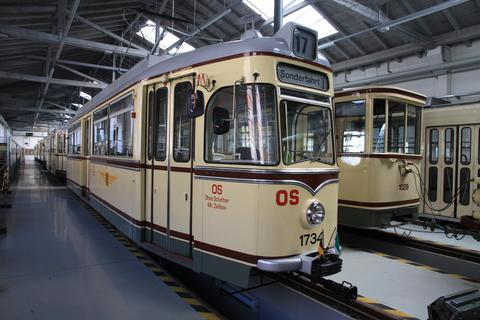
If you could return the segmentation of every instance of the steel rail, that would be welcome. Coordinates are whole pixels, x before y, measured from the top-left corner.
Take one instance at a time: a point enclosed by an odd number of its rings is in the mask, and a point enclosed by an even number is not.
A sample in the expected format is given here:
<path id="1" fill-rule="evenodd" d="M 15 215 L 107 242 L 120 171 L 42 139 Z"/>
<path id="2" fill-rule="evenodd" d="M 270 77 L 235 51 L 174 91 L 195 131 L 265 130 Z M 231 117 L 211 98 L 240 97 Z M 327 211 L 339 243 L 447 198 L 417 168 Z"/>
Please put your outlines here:
<path id="1" fill-rule="evenodd" d="M 325 288 L 321 285 L 311 281 L 307 278 L 298 274 L 268 274 L 268 276 L 288 287 L 301 293 L 321 303 L 328 305 L 336 310 L 356 319 L 365 320 L 404 320 L 404 318 L 399 317 L 387 312 L 382 309 L 377 307 L 373 304 L 369 304 L 358 300 L 352 301 L 347 301 L 338 296 L 333 292 Z"/>

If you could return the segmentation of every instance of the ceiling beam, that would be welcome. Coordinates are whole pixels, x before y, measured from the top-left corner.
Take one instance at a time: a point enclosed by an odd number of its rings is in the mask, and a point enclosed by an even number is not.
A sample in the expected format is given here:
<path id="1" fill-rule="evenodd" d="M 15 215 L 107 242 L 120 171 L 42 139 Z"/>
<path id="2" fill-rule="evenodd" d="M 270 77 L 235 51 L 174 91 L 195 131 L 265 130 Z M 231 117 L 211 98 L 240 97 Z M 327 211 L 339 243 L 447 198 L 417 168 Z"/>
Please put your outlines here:
<path id="1" fill-rule="evenodd" d="M 431 36 L 433 33 L 431 29 L 428 25 L 424 20 L 423 18 L 420 18 L 416 20 L 416 21 L 423 31 L 423 32 L 429 36 Z M 416 11 L 412 6 L 409 0 L 401 0 L 400 4 L 404 9 L 407 14 L 410 14 Z"/>
<path id="2" fill-rule="evenodd" d="M 74 69 L 67 66 L 61 65 L 62 64 L 57 64 L 58 67 L 63 69 L 80 76 L 87 79 L 104 85 L 107 86 L 108 84 L 98 79 L 88 75 L 84 73 Z"/>
<path id="3" fill-rule="evenodd" d="M 67 37 L 72 25 L 74 17 L 80 3 L 80 0 L 74 0 L 71 8 L 70 15 L 65 25 L 61 24 L 61 30 L 59 30 L 59 36 L 60 40 L 53 61 L 47 60 L 47 64 L 50 63 L 47 74 L 47 80 L 44 86 L 42 95 L 38 104 L 38 111 L 42 109 L 49 87 L 51 83 L 57 62 L 62 52 Z M 63 10 L 66 10 L 66 0 L 59 0 L 59 6 L 63 6 Z M 35 115 L 34 126 L 38 118 L 39 112 Z M 63 19 L 66 16 L 64 11 L 62 13 L 62 17 L 59 18 Z M 47 54 L 47 58 L 49 59 L 50 55 Z"/>
<path id="4" fill-rule="evenodd" d="M 43 108 L 39 112 L 37 108 L 33 107 L 19 107 L 15 105 L 2 105 L 1 107 L 0 105 L 0 110 L 14 110 L 18 112 L 38 112 L 54 114 L 66 114 L 73 115 L 77 112 L 73 111 L 61 110 L 51 109 L 47 109 Z"/>
<path id="5" fill-rule="evenodd" d="M 360 17 L 368 22 L 376 24 L 386 24 L 391 22 L 392 20 L 389 18 L 379 10 L 378 12 L 360 3 L 355 0 L 332 0 L 336 3 L 348 9 L 353 13 L 359 15 Z M 416 42 L 424 43 L 428 43 L 429 41 L 428 37 L 413 30 L 408 29 L 405 26 L 395 25 L 394 28 Z"/>
<path id="6" fill-rule="evenodd" d="M 442 13 L 446 19 L 447 19 L 454 30 L 459 30 L 460 28 L 459 24 L 458 23 L 451 12 L 450 11 L 446 9 L 447 10 L 443 10 Z M 437 0 L 436 1 L 437 4 L 441 3 L 441 1 Z"/>
<path id="7" fill-rule="evenodd" d="M 0 12 L 1 12 L 5 14 L 16 14 L 16 15 L 20 14 L 33 13 L 37 14 L 46 13 L 50 14 L 56 11 L 56 6 L 50 5 L 28 5 L 26 2 L 25 4 L 19 5 L 0 5 Z"/>
<path id="8" fill-rule="evenodd" d="M 222 18 L 227 15 L 231 12 L 233 8 L 242 3 L 243 3 L 243 0 L 238 0 L 236 1 L 230 5 L 224 8 L 224 10 L 213 16 L 208 20 L 191 32 L 186 36 L 181 36 L 178 41 L 177 41 L 170 46 L 163 51 L 167 53 L 171 50 L 178 47 L 184 43 L 182 42 L 184 42 L 193 37 L 202 31 Z"/>
<path id="9" fill-rule="evenodd" d="M 122 43 L 127 45 L 129 47 L 133 47 L 142 50 L 147 50 L 147 49 L 141 46 L 136 44 L 131 41 L 127 40 L 120 36 L 94 23 L 89 20 L 82 17 L 77 14 L 76 13 L 75 17 L 78 21 L 95 29 L 105 34 Z"/>
<path id="10" fill-rule="evenodd" d="M 10 79 L 15 80 L 35 82 L 43 83 L 47 83 L 47 76 L 39 76 L 22 74 L 2 71 L 0 71 L 0 78 Z M 81 87 L 86 87 L 91 88 L 102 89 L 106 87 L 105 85 L 98 83 L 86 82 L 73 80 L 63 79 L 51 78 L 50 82 L 51 84 L 68 86 Z"/>
<path id="11" fill-rule="evenodd" d="M 360 57 L 351 59 L 347 61 L 343 61 L 332 65 L 332 69 L 336 72 L 342 71 L 376 63 L 403 56 L 409 55 L 424 49 L 421 45 L 413 43 L 412 43 L 380 51 Z M 446 45 L 470 40 L 474 38 L 480 37 L 480 25 L 476 25 L 470 27 L 433 37 L 432 39 L 435 46 Z"/>
<path id="12" fill-rule="evenodd" d="M 59 59 L 57 61 L 62 64 L 65 65 L 72 65 L 90 68 L 97 69 L 109 70 L 113 70 L 123 72 L 127 72 L 129 69 L 122 68 L 103 65 L 87 63 L 83 62 L 67 60 Z M 31 59 L 44 61 L 48 60 L 44 57 L 32 55 L 28 55 L 24 57 L 28 58 L 26 59 Z"/>
<path id="13" fill-rule="evenodd" d="M 123 47 L 97 42 L 75 38 L 70 37 L 66 37 L 64 43 L 67 45 L 77 47 L 88 50 L 112 54 L 114 53 L 129 56 L 142 58 L 148 56 L 149 52 L 145 50 L 135 49 Z M 47 33 L 33 30 L 0 24 L 0 32 L 8 35 L 12 37 L 24 39 L 36 42 L 59 44 L 60 41 L 57 35 Z"/>

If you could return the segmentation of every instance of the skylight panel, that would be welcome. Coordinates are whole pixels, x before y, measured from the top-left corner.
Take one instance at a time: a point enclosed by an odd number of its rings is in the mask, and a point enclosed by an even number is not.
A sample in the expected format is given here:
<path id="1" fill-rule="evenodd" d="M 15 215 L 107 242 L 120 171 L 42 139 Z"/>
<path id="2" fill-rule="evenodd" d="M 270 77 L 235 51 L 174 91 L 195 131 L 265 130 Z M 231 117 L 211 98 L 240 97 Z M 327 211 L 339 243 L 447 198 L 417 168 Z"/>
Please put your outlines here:
<path id="1" fill-rule="evenodd" d="M 147 23 L 139 32 L 138 30 L 137 35 L 142 36 L 147 40 L 153 44 L 155 43 L 155 38 L 156 26 L 154 22 L 149 19 Z M 179 38 L 169 31 L 165 31 L 163 39 L 159 42 L 159 47 L 164 50 L 171 46 L 179 40 Z M 182 53 L 194 50 L 195 48 L 189 44 L 184 41 L 178 50 L 174 48 L 169 51 L 170 54 Z M 163 28 L 161 26 L 159 29 L 160 35 L 163 31 Z"/>
<path id="2" fill-rule="evenodd" d="M 316 9 L 309 5 L 283 18 L 283 23 L 301 21 L 301 25 L 312 29 L 317 31 L 319 39 L 329 36 L 338 32 Z"/>
<path id="3" fill-rule="evenodd" d="M 79 96 L 88 100 L 91 100 L 91 95 L 88 94 L 82 91 L 81 90 Z"/>
<path id="4" fill-rule="evenodd" d="M 297 11 L 288 15 L 283 18 L 283 23 L 291 22 L 300 22 L 301 25 L 316 30 L 318 33 L 319 39 L 329 36 L 338 32 L 320 13 L 318 10 L 310 5 L 308 5 Z M 261 15 L 264 20 L 268 20 L 274 16 L 274 1 L 256 0 L 243 0 L 243 2 L 258 14 Z M 285 10 L 302 2 L 302 0 L 283 0 L 284 10 Z"/>
<path id="5" fill-rule="evenodd" d="M 253 10 L 258 14 L 261 15 L 264 20 L 271 19 L 274 15 L 274 3 L 273 1 L 263 0 L 243 0 L 243 3 L 250 7 Z M 302 2 L 302 0 L 284 0 L 283 5 L 284 9 Z"/>

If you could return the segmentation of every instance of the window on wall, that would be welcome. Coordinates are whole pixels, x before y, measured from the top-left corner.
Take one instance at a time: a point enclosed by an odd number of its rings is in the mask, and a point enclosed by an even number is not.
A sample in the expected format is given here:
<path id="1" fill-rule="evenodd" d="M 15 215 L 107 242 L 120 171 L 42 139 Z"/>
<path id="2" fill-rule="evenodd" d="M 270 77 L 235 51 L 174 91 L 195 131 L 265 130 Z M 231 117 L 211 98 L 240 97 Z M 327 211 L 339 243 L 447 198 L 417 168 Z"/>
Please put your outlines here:
<path id="1" fill-rule="evenodd" d="M 109 156 L 132 157 L 133 153 L 132 144 L 133 122 L 134 120 L 131 115 L 133 108 L 133 96 L 130 94 L 113 103 L 109 107 Z"/>
<path id="2" fill-rule="evenodd" d="M 355 101 L 340 102 L 335 104 L 335 118 L 337 134 L 336 133 L 338 150 L 341 153 L 361 153 L 365 152 L 365 113 L 366 107 L 365 100 L 353 100 Z"/>
<path id="3" fill-rule="evenodd" d="M 190 82 L 184 82 L 176 85 L 174 95 L 174 123 L 173 146 L 173 156 L 175 161 L 180 162 L 187 162 L 190 160 L 191 132 L 191 119 L 187 116 L 186 109 L 186 104 L 187 94 L 192 92 L 192 86 Z"/>
<path id="4" fill-rule="evenodd" d="M 134 103 L 132 94 L 128 94 L 112 103 L 108 106 L 101 109 L 93 113 L 93 155 L 121 157 L 133 157 L 133 140 L 134 120 L 132 117 Z"/>
<path id="5" fill-rule="evenodd" d="M 279 162 L 278 150 L 276 104 L 275 88 L 270 85 L 257 84 L 253 85 L 235 86 L 235 110 L 233 109 L 234 87 L 226 87 L 218 90 L 210 100 L 206 114 L 206 128 L 205 157 L 207 162 L 239 163 L 261 165 L 273 165 Z M 214 133 L 214 116 L 215 110 L 224 112 L 222 121 L 226 124 L 226 132 L 219 134 Z M 302 136 L 303 141 L 309 145 L 308 136 Z M 310 144 L 314 147 L 313 135 Z"/>
<path id="6" fill-rule="evenodd" d="M 377 153 L 381 153 L 385 152 L 385 143 L 386 109 L 386 99 L 374 99 L 373 104 L 373 125 L 372 140 L 373 138 L 372 145 L 372 152 Z"/>
<path id="7" fill-rule="evenodd" d="M 81 150 L 81 129 L 80 122 L 79 122 L 68 129 L 68 153 L 71 154 L 80 154 Z"/>

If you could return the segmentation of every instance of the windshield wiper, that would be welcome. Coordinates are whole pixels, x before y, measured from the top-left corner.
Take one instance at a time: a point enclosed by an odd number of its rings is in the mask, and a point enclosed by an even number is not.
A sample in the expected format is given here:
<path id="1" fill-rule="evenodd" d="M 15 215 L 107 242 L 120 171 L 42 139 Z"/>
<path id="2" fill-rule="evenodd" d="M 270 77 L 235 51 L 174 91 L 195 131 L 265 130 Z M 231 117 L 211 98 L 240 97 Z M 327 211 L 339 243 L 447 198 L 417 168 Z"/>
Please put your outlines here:
<path id="1" fill-rule="evenodd" d="M 332 126 L 327 132 L 324 137 L 322 141 L 320 142 L 318 148 L 314 151 L 310 151 L 312 152 L 307 151 L 304 153 L 310 153 L 313 155 L 310 157 L 307 156 L 307 157 L 310 161 L 314 162 L 323 162 L 321 161 L 320 160 L 320 155 L 321 151 L 320 151 L 322 147 L 325 143 L 326 142 L 328 137 L 329 137 L 332 130 Z"/>

